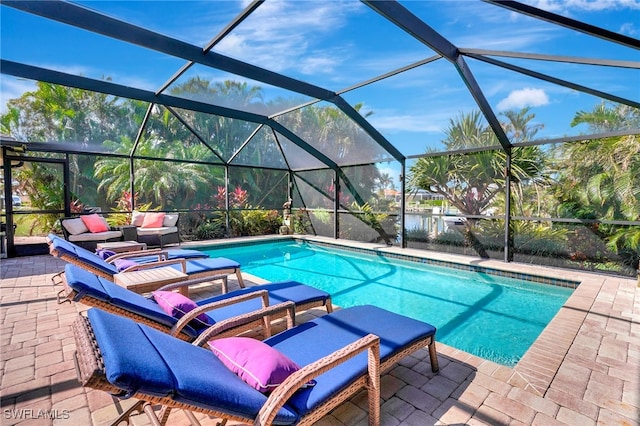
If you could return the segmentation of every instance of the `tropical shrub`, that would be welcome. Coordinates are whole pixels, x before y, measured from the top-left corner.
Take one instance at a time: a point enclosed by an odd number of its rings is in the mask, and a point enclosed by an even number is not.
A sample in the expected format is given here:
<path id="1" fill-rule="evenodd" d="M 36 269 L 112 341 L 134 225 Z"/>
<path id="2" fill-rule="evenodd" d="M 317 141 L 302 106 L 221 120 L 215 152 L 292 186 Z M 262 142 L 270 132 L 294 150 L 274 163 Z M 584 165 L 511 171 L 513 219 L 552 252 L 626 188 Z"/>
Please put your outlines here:
<path id="1" fill-rule="evenodd" d="M 419 227 L 415 227 L 413 228 L 407 229 L 405 233 L 407 241 L 412 241 L 428 243 L 430 240 L 427 232 Z"/>
<path id="2" fill-rule="evenodd" d="M 225 228 L 218 222 L 213 221 L 211 222 L 206 222 L 202 223 L 195 229 L 194 233 L 194 237 L 198 240 L 205 240 L 221 238 L 225 237 Z"/>
<path id="3" fill-rule="evenodd" d="M 292 224 L 294 232 L 298 234 L 306 234 L 312 232 L 312 225 L 309 213 L 306 209 L 300 208 L 293 213 L 292 218 Z"/>
<path id="4" fill-rule="evenodd" d="M 282 223 L 282 218 L 278 211 L 274 210 L 246 210 L 241 212 L 242 226 L 242 231 L 240 235 L 252 236 L 257 235 L 265 235 L 277 233 Z"/>

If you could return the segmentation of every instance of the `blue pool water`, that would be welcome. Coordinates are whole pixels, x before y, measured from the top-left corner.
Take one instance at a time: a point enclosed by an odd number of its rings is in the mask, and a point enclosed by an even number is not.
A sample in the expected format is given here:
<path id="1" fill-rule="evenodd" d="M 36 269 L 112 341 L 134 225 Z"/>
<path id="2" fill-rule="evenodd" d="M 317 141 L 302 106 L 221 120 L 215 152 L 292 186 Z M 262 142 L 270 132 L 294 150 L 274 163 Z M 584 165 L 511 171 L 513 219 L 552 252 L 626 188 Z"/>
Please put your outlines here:
<path id="1" fill-rule="evenodd" d="M 206 248 L 200 249 L 213 256 L 221 256 L 233 259 L 241 263 L 243 271 L 270 281 L 296 280 L 331 293 L 334 304 L 343 307 L 365 304 L 370 304 L 430 323 L 437 327 L 437 340 L 454 347 L 507 366 L 514 366 L 571 294 L 572 289 L 480 273 L 387 258 L 374 254 L 364 254 L 289 240 L 215 249 Z"/>

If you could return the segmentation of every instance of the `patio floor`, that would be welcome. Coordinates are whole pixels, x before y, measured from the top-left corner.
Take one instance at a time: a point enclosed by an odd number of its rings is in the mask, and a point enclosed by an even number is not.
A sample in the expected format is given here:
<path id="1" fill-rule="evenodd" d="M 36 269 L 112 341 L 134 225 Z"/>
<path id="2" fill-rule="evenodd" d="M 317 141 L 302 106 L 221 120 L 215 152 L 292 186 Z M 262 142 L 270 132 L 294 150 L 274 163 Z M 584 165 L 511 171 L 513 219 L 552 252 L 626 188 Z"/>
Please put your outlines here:
<path id="1" fill-rule="evenodd" d="M 431 373 L 426 349 L 406 358 L 382 377 L 382 426 L 423 426 L 432 424 L 507 425 L 523 424 L 544 425 L 565 424 L 585 426 L 594 424 L 611 425 L 638 425 L 640 416 L 640 290 L 636 280 L 571 271 L 465 258 L 460 260 L 490 267 L 505 268 L 581 281 L 580 286 L 516 367 L 508 368 L 438 343 L 440 373 Z M 131 400 L 114 403 L 114 398 L 101 391 L 83 389 L 77 382 L 72 358 L 75 347 L 70 324 L 85 307 L 79 304 L 58 304 L 56 298 L 58 290 L 49 279 L 63 268 L 63 262 L 48 255 L 0 260 L 1 332 L 1 425 L 103 425 L 114 419 L 119 411 L 133 403 Z M 366 397 L 361 393 L 320 421 L 318 425 L 367 425 Z M 202 297 L 219 292 L 219 284 L 199 286 L 193 297 Z M 186 417 L 176 410 L 170 417 L 170 425 L 188 424 Z M 133 425 L 147 425 L 149 420 L 144 415 L 133 417 Z M 199 414 L 202 425 L 216 425 L 216 420 Z M 323 309 L 304 313 L 302 320 L 323 314 Z M 230 289 L 237 287 L 237 282 L 229 280 Z"/>

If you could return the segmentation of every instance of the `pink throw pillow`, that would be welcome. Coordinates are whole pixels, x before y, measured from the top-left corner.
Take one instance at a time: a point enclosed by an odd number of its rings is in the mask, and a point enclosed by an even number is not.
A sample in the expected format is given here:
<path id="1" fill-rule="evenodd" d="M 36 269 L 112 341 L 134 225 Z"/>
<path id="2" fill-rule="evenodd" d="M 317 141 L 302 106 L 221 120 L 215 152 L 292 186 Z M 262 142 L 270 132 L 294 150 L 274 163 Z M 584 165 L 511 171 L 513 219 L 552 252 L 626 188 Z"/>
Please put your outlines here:
<path id="1" fill-rule="evenodd" d="M 105 232 L 109 230 L 109 226 L 105 219 L 101 215 L 95 214 L 81 216 L 82 221 L 91 233 L 96 233 Z"/>
<path id="2" fill-rule="evenodd" d="M 246 337 L 232 337 L 209 341 L 209 346 L 216 356 L 231 370 L 249 385 L 261 392 L 266 393 L 273 390 L 292 374 L 300 369 L 298 365 L 276 349 L 257 339 Z M 306 385 L 313 385 L 316 381 L 311 381 Z"/>
<path id="3" fill-rule="evenodd" d="M 154 291 L 152 294 L 155 300 L 162 309 L 169 315 L 177 319 L 181 318 L 187 313 L 198 307 L 196 303 L 187 297 L 179 293 L 170 291 Z M 204 313 L 202 313 L 188 323 L 189 325 L 198 331 L 215 324 L 214 320 Z"/>
<path id="4" fill-rule="evenodd" d="M 158 228 L 163 226 L 164 216 L 165 218 L 165 213 L 163 212 L 156 213 L 152 213 L 146 212 L 142 223 L 141 228 Z"/>

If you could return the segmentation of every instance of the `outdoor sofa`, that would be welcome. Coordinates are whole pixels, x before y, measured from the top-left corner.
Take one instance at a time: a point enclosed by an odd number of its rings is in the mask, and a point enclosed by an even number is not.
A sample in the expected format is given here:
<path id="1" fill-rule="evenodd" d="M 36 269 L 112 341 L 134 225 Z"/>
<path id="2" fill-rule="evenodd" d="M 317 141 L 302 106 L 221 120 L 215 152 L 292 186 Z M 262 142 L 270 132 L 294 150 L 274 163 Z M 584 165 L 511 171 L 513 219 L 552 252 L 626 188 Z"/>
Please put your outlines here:
<path id="1" fill-rule="evenodd" d="M 160 246 L 162 249 L 166 244 L 180 243 L 179 230 L 178 226 L 179 220 L 179 213 L 149 212 L 142 212 L 133 210 L 131 218 L 131 225 L 135 226 L 136 233 L 138 242 L 145 243 L 149 246 Z"/>
<path id="2" fill-rule="evenodd" d="M 123 235 L 122 230 L 111 227 L 103 216 L 93 213 L 94 214 L 84 215 L 77 217 L 65 217 L 60 219 L 60 222 L 64 237 L 68 241 L 72 242 L 89 250 L 95 250 L 98 243 L 102 243 L 112 241 L 121 241 Z"/>

